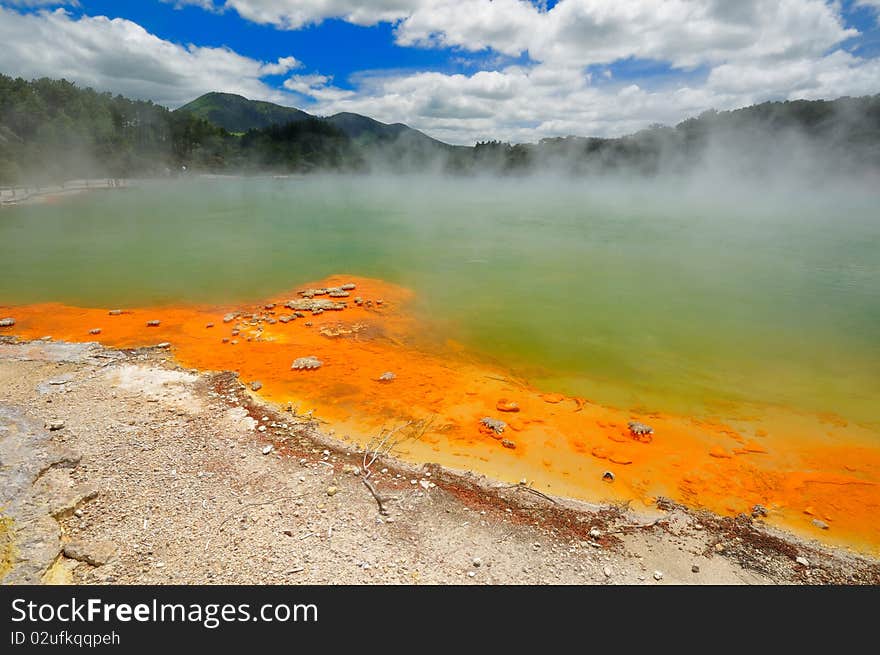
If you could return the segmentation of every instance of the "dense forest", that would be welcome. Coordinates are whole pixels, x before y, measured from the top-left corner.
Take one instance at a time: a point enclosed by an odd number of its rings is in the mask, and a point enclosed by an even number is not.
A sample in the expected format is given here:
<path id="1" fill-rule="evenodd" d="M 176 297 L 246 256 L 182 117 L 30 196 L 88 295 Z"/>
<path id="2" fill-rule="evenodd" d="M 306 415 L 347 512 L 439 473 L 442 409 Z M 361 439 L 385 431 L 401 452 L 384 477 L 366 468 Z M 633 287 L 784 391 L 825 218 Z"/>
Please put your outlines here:
<path id="1" fill-rule="evenodd" d="M 350 169 L 360 166 L 360 160 L 349 138 L 338 129 L 322 121 L 311 119 L 286 126 L 272 126 L 235 135 L 187 112 L 174 112 L 148 101 L 138 101 L 80 88 L 65 80 L 41 79 L 30 81 L 0 75 L 0 184 L 60 182 L 71 179 L 106 176 L 119 178 L 177 174 L 185 169 L 210 172 L 275 170 L 304 172 L 315 169 Z"/>
<path id="2" fill-rule="evenodd" d="M 46 183 L 89 177 L 126 177 L 176 175 L 184 171 L 237 173 L 388 170 L 397 172 L 426 170 L 463 174 L 492 173 L 511 175 L 536 172 L 581 175 L 626 171 L 645 175 L 690 170 L 716 162 L 761 175 L 773 169 L 795 167 L 805 160 L 825 162 L 838 172 L 880 169 L 880 95 L 835 100 L 770 102 L 728 112 L 709 111 L 671 127 L 656 125 L 632 135 L 616 138 L 560 137 L 525 145 L 486 140 L 471 148 L 445 145 L 403 125 L 389 125 L 349 113 L 319 119 L 299 111 L 296 120 L 233 133 L 188 110 L 171 111 L 148 101 L 137 101 L 80 87 L 64 80 L 41 79 L 30 81 L 0 75 L 0 185 Z M 236 112 L 242 112 L 240 97 L 210 94 L 211 106 L 233 97 Z"/>

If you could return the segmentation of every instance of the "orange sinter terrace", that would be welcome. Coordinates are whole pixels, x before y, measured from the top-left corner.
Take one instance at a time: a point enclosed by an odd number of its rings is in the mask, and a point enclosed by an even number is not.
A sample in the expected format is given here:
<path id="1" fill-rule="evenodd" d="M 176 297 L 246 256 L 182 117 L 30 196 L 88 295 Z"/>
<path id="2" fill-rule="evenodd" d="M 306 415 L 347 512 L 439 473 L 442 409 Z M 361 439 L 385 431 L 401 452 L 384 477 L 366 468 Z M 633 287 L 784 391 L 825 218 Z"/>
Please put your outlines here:
<path id="1" fill-rule="evenodd" d="M 524 479 L 541 492 L 599 502 L 633 501 L 635 508 L 647 509 L 658 495 L 724 515 L 767 511 L 767 522 L 812 538 L 875 553 L 880 552 L 880 447 L 871 431 L 832 415 L 817 416 L 773 407 L 750 420 L 681 416 L 608 407 L 533 386 L 453 342 L 434 343 L 423 337 L 424 328 L 408 309 L 413 293 L 375 279 L 335 276 L 250 306 L 173 306 L 149 308 L 100 309 L 44 304 L 0 308 L 0 316 L 15 316 L 15 325 L 0 329 L 1 334 L 79 342 L 92 341 L 123 349 L 167 342 L 180 365 L 201 370 L 233 370 L 265 400 L 322 418 L 339 438 L 363 445 L 382 429 L 425 420 L 426 430 L 394 451 L 402 459 L 471 470 L 511 483 Z"/>

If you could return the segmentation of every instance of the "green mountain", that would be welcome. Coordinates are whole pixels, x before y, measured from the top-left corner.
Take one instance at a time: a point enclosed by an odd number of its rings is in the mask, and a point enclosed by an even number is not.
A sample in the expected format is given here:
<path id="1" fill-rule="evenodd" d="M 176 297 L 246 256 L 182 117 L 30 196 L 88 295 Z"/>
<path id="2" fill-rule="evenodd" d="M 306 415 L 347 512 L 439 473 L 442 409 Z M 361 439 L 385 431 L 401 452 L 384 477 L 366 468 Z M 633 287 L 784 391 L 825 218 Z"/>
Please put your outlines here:
<path id="1" fill-rule="evenodd" d="M 275 125 L 281 125 L 310 118 L 312 115 L 295 108 L 285 107 L 268 102 L 250 100 L 242 96 L 226 93 L 210 92 L 175 110 L 180 113 L 186 112 L 233 133 L 242 133 L 252 129 L 260 129 Z"/>
<path id="2" fill-rule="evenodd" d="M 354 140 L 364 144 L 402 141 L 408 145 L 439 146 L 445 148 L 452 147 L 447 144 L 431 137 L 402 123 L 386 124 L 366 116 L 348 112 L 343 112 L 324 118 L 325 121 L 335 126 Z"/>
<path id="3" fill-rule="evenodd" d="M 286 107 L 268 102 L 251 100 L 235 94 L 214 92 L 203 95 L 175 111 L 181 113 L 186 112 L 233 133 L 242 133 L 252 129 L 260 129 L 275 125 L 283 125 L 316 117 L 296 108 Z M 359 114 L 344 112 L 319 119 L 329 123 L 357 142 L 365 145 L 388 144 L 402 140 L 407 144 L 448 147 L 447 145 L 401 123 L 386 124 Z"/>

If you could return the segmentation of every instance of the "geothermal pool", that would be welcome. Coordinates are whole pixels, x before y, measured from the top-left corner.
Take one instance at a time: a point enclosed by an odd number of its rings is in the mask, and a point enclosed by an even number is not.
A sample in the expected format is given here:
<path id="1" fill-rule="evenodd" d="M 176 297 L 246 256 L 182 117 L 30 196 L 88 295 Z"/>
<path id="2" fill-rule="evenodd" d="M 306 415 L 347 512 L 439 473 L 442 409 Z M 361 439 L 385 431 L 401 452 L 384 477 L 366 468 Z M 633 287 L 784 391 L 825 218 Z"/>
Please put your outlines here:
<path id="1" fill-rule="evenodd" d="M 17 326 L 2 332 L 130 345 L 168 338 L 186 366 L 239 369 L 243 379 L 261 379 L 268 400 L 305 399 L 354 439 L 417 408 L 440 417 L 438 432 L 404 454 L 416 459 L 439 461 L 514 481 L 526 476 L 539 489 L 596 500 L 628 498 L 647 503 L 659 494 L 724 513 L 747 511 L 751 503 L 771 504 L 771 519 L 818 538 L 877 549 L 880 532 L 873 517 L 880 508 L 880 423 L 876 415 L 880 388 L 880 240 L 877 191 L 866 189 L 748 189 L 725 183 L 523 180 L 312 176 L 274 179 L 216 178 L 154 182 L 0 211 L 0 314 L 17 317 Z M 233 356 L 223 311 L 278 302 L 331 276 L 331 282 L 357 281 L 358 292 L 386 304 L 315 316 L 311 332 L 297 322 L 265 325 L 253 342 L 242 340 Z M 328 364 L 307 380 L 290 371 L 287 357 L 312 353 L 347 361 L 345 372 Z M 508 420 L 516 448 L 502 448 L 475 425 L 483 414 Z M 656 428 L 652 444 L 633 441 L 624 429 L 628 420 L 642 420 Z M 363 326 L 362 336 L 348 340 L 322 338 L 318 329 Z M 391 385 L 376 385 L 374 377 L 393 365 L 399 378 Z M 115 332 L 107 308 L 138 309 L 121 319 Z M 146 314 L 162 316 L 161 330 L 144 330 Z M 517 401 L 520 413 L 499 413 L 498 400 Z M 601 472 L 615 466 L 615 484 L 602 483 Z M 283 351 L 260 350 L 263 335 Z"/>

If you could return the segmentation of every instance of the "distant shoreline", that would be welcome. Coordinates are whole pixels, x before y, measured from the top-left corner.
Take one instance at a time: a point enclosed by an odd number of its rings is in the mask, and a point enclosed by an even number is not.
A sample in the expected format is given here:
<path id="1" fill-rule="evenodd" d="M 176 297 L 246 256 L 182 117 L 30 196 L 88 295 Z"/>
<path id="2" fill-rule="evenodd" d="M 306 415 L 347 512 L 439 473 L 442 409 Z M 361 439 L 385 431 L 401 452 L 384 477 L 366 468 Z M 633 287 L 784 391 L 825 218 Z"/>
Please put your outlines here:
<path id="1" fill-rule="evenodd" d="M 10 187 L 0 187 L 0 207 L 14 206 L 44 202 L 50 202 L 54 197 L 72 195 L 94 190 L 104 190 L 130 187 L 130 180 L 121 178 L 97 178 L 95 179 L 82 179 L 66 181 L 60 184 L 40 185 L 18 185 Z"/>

